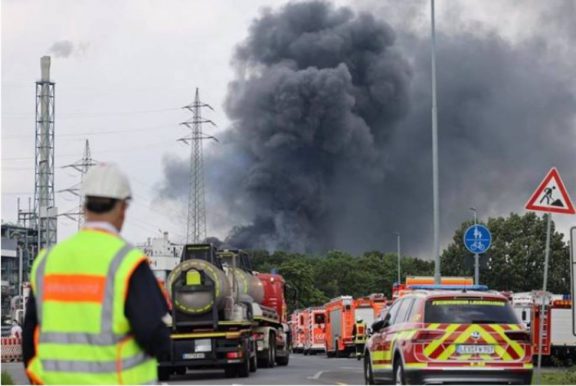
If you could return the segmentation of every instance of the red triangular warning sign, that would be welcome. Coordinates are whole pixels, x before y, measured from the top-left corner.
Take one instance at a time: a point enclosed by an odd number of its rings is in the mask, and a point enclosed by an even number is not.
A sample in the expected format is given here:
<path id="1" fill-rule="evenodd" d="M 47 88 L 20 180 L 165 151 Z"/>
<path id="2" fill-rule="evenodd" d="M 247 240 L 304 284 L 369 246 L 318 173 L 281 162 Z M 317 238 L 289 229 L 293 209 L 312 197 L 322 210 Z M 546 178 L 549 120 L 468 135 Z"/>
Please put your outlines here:
<path id="1" fill-rule="evenodd" d="M 556 168 L 552 168 L 529 199 L 524 208 L 528 210 L 568 214 L 576 214 L 576 211 L 571 201 L 564 184 Z"/>

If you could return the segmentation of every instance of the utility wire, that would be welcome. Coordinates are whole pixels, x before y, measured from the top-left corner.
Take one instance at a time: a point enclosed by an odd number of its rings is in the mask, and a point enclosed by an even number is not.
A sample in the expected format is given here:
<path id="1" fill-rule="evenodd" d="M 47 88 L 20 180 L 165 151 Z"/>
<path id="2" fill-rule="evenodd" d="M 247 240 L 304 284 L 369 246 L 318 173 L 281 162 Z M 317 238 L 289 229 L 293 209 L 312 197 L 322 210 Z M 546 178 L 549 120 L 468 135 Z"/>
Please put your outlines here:
<path id="1" fill-rule="evenodd" d="M 146 110 L 124 111 L 95 112 L 74 112 L 58 116 L 58 119 L 73 119 L 78 117 L 89 118 L 101 117 L 108 116 L 125 115 L 138 114 L 157 113 L 161 112 L 176 111 L 181 109 L 179 108 L 167 108 L 163 109 L 152 109 Z M 2 119 L 28 119 L 34 116 L 35 112 L 22 112 L 24 113 L 4 114 L 2 115 Z"/>

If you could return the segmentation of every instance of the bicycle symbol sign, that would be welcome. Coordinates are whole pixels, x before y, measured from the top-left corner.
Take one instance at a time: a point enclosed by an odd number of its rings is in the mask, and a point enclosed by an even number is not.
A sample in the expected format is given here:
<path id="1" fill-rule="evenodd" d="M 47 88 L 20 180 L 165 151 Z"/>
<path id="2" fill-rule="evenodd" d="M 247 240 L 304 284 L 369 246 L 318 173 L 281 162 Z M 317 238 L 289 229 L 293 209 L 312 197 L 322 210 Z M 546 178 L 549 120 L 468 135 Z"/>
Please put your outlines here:
<path id="1" fill-rule="evenodd" d="M 481 254 L 487 251 L 491 245 L 492 239 L 491 234 L 487 227 L 483 225 L 479 224 L 474 224 L 468 228 L 464 234 L 464 243 L 466 248 L 472 253 L 477 254 Z"/>

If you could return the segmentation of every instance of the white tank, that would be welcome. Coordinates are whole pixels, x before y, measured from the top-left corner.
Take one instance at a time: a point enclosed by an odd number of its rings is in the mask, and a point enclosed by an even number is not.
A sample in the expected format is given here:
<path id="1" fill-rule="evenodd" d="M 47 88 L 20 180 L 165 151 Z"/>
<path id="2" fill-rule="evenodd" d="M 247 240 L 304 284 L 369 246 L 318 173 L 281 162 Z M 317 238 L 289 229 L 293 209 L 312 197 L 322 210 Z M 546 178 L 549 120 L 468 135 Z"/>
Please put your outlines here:
<path id="1" fill-rule="evenodd" d="M 201 314 L 211 311 L 214 306 L 219 310 L 223 310 L 227 304 L 227 300 L 231 295 L 231 288 L 228 280 L 224 272 L 212 264 L 204 260 L 194 259 L 190 259 L 178 264 L 170 274 L 167 279 L 166 286 L 173 304 L 177 309 L 185 313 L 192 314 Z M 215 284 L 215 299 L 209 292 L 194 292 L 190 293 L 182 292 L 172 293 L 172 284 L 185 273 L 193 270 L 195 271 L 202 272 L 212 280 Z"/>
<path id="2" fill-rule="evenodd" d="M 241 298 L 244 295 L 248 295 L 252 300 L 254 302 L 261 304 L 264 298 L 264 288 L 263 284 L 258 277 L 255 276 L 240 269 L 237 268 L 233 269 L 235 277 L 238 284 L 238 293 Z"/>

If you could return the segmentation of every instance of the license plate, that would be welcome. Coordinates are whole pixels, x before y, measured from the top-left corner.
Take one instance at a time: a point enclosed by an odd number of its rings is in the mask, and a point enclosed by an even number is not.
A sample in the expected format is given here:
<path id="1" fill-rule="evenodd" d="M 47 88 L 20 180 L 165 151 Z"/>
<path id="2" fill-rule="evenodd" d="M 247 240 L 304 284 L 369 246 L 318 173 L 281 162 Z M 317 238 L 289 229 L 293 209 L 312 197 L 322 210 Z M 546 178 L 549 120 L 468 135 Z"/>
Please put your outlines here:
<path id="1" fill-rule="evenodd" d="M 493 354 L 494 352 L 494 346 L 492 345 L 458 345 L 457 348 L 457 353 L 460 354 Z"/>
<path id="2" fill-rule="evenodd" d="M 205 358 L 205 353 L 187 353 L 183 354 L 183 359 L 201 359 Z"/>

